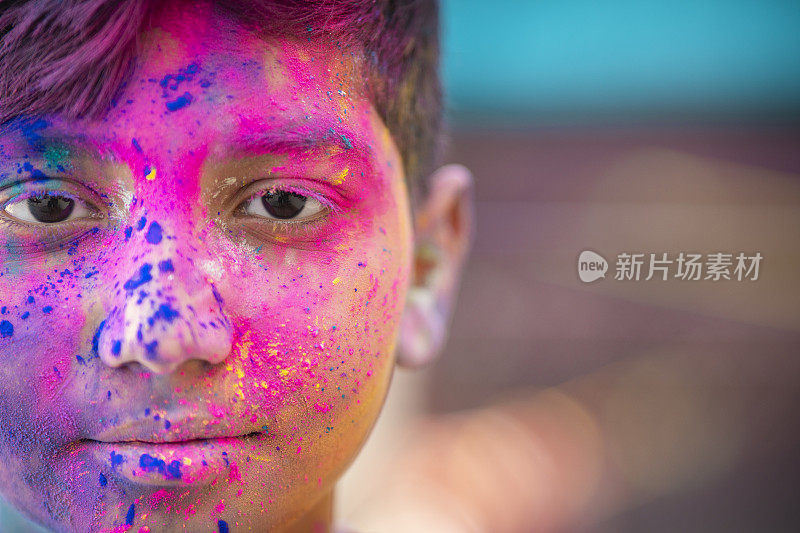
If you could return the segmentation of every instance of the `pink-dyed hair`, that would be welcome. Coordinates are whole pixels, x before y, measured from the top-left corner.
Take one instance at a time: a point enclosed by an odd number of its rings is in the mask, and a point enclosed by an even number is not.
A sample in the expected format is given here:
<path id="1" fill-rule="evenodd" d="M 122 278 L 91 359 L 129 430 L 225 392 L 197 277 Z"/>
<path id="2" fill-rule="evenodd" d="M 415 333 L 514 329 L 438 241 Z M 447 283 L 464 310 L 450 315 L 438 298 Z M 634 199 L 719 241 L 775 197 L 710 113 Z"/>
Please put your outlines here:
<path id="1" fill-rule="evenodd" d="M 392 133 L 401 153 L 412 190 L 425 187 L 423 178 L 437 162 L 442 128 L 442 100 L 439 76 L 438 9 L 436 0 L 248 0 L 234 1 L 214 0 L 215 9 L 230 15 L 259 33 L 328 36 L 347 46 L 355 46 L 364 52 L 369 89 L 374 104 Z M 56 113 L 69 117 L 100 116 L 107 110 L 131 73 L 140 35 L 153 12 L 168 2 L 153 0 L 0 0 L 0 125 L 16 118 Z"/>

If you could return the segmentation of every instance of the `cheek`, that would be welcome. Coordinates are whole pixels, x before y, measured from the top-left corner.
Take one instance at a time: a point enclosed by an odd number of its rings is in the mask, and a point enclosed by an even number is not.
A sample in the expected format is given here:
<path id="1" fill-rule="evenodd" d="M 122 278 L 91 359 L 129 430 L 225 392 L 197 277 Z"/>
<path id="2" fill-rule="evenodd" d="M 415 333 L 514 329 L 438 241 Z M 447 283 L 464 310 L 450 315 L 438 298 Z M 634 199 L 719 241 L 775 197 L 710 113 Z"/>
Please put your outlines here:
<path id="1" fill-rule="evenodd" d="M 5 333 L 0 340 L 0 387 L 3 405 L 2 418 L 5 424 L 32 425 L 24 432 L 30 434 L 34 440 L 39 437 L 52 438 L 54 443 L 68 440 L 73 431 L 70 427 L 74 414 L 68 408 L 63 396 L 64 385 L 80 371 L 80 366 L 92 358 L 92 332 L 88 331 L 86 307 L 89 302 L 84 296 L 89 282 L 81 259 L 68 256 L 68 260 L 42 262 L 31 259 L 25 263 L 25 274 L 11 275 L 7 272 L 0 280 L 0 313 L 0 323 Z"/>
<path id="2" fill-rule="evenodd" d="M 242 364 L 243 382 L 251 397 L 260 396 L 276 409 L 294 403 L 311 411 L 313 415 L 342 412 L 352 403 L 361 401 L 360 391 L 372 381 L 386 382 L 393 360 L 393 349 L 408 279 L 408 245 L 401 231 L 383 231 L 376 225 L 375 232 L 366 240 L 352 242 L 339 253 L 322 253 L 284 249 L 281 261 L 250 258 L 224 262 L 234 270 L 226 274 L 223 299 L 240 336 L 238 357 L 231 358 Z"/>

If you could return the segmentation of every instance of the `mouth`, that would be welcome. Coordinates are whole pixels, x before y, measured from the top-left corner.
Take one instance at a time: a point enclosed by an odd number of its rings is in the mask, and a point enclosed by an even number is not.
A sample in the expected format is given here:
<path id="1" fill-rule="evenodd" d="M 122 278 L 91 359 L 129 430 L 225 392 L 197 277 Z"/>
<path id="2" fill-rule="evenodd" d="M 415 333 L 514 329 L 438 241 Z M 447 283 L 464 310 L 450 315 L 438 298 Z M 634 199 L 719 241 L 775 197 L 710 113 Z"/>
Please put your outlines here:
<path id="1" fill-rule="evenodd" d="M 201 485 L 212 484 L 223 479 L 233 480 L 239 477 L 239 465 L 256 460 L 269 462 L 271 453 L 266 443 L 270 440 L 264 430 L 238 434 L 198 435 L 166 434 L 162 435 L 107 437 L 82 440 L 82 447 L 92 453 L 101 466 L 101 470 L 108 479 L 123 479 L 141 485 Z"/>
<path id="2" fill-rule="evenodd" d="M 155 435 L 147 437 L 132 437 L 115 439 L 103 438 L 96 438 L 84 439 L 84 442 L 104 444 L 127 445 L 181 445 L 196 444 L 235 439 L 242 439 L 255 438 L 266 433 L 262 430 L 239 434 L 224 434 L 212 436 L 197 436 L 174 434 Z"/>

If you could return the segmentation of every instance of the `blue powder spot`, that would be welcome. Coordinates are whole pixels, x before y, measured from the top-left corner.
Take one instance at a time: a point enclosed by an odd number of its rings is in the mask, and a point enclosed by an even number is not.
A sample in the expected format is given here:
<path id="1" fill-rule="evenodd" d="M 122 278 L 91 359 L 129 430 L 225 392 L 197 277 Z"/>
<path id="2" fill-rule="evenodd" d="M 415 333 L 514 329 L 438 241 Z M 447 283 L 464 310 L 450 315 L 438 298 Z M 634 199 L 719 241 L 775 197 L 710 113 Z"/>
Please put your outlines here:
<path id="1" fill-rule="evenodd" d="M 96 357 L 98 355 L 99 341 L 101 335 L 104 328 L 106 324 L 106 320 L 103 320 L 99 325 L 93 337 L 92 342 L 92 347 L 93 353 Z"/>
<path id="2" fill-rule="evenodd" d="M 156 245 L 160 243 L 162 239 L 162 230 L 160 224 L 157 222 L 152 222 L 146 234 L 146 239 L 148 243 Z"/>
<path id="3" fill-rule="evenodd" d="M 27 303 L 31 304 L 35 302 L 35 301 L 33 296 L 29 296 L 27 299 Z"/>
<path id="4" fill-rule="evenodd" d="M 173 272 L 174 268 L 171 259 L 166 259 L 168 260 L 161 261 L 158 265 L 159 269 L 162 273 L 167 272 Z"/>
<path id="5" fill-rule="evenodd" d="M 105 475 L 101 472 L 99 475 L 99 482 L 100 486 L 106 486 L 107 484 L 107 479 Z"/>
<path id="6" fill-rule="evenodd" d="M 136 138 L 133 138 L 132 141 L 132 145 L 137 152 L 142 153 L 143 151 L 141 147 Z"/>
<path id="7" fill-rule="evenodd" d="M 145 227 L 147 220 L 145 216 L 142 216 L 138 222 L 136 227 L 137 231 L 140 231 Z"/>
<path id="8" fill-rule="evenodd" d="M 353 147 L 352 143 L 349 139 L 349 138 L 344 135 L 341 135 L 341 139 L 347 150 L 354 148 Z"/>
<path id="9" fill-rule="evenodd" d="M 189 92 L 185 92 L 184 94 L 180 96 L 173 100 L 166 102 L 166 107 L 168 111 L 173 112 L 179 110 L 188 105 L 192 102 L 192 97 Z"/>
<path id="10" fill-rule="evenodd" d="M 34 181 L 42 181 L 47 179 L 47 176 L 40 170 L 36 168 L 29 162 L 25 162 L 23 166 L 23 170 L 29 172 L 34 179 Z"/>
<path id="11" fill-rule="evenodd" d="M 201 88 L 208 88 L 211 84 L 212 83 L 208 80 L 201 80 L 199 84 Z"/>
<path id="12" fill-rule="evenodd" d="M 154 457 L 148 454 L 141 454 L 139 461 L 139 467 L 148 472 L 153 471 L 157 471 L 161 473 L 165 472 L 166 465 L 164 460 Z"/>
<path id="13" fill-rule="evenodd" d="M 47 127 L 48 125 L 47 121 L 40 118 L 33 122 L 23 122 L 20 126 L 21 133 L 27 142 L 32 146 L 37 144 L 41 139 L 41 135 L 39 135 L 38 131 Z"/>
<path id="14" fill-rule="evenodd" d="M 112 345 L 111 351 L 113 356 L 119 356 L 121 352 L 121 341 L 119 340 L 115 340 Z"/>
<path id="15" fill-rule="evenodd" d="M 81 364 L 85 363 L 84 362 L 84 360 L 82 356 L 78 355 L 76 355 L 76 361 Z"/>
<path id="16" fill-rule="evenodd" d="M 30 313 L 26 311 L 19 317 L 23 320 L 26 320 L 30 315 Z"/>
<path id="17" fill-rule="evenodd" d="M 0 322 L 0 338 L 5 338 L 13 336 L 14 328 L 12 324 L 8 320 L 4 320 Z"/>
<path id="18" fill-rule="evenodd" d="M 0 314 L 1 314 L 5 315 L 7 312 L 7 308 L 6 306 L 2 306 L 4 307 L 0 308 Z"/>
<path id="19" fill-rule="evenodd" d="M 124 456 L 123 456 L 112 451 L 110 455 L 110 459 L 112 467 L 115 467 L 123 463 L 125 460 Z"/>
<path id="20" fill-rule="evenodd" d="M 138 275 L 129 279 L 123 286 L 125 290 L 132 291 L 145 284 L 152 280 L 151 272 L 152 268 L 152 264 L 146 263 L 141 266 Z"/>
<path id="21" fill-rule="evenodd" d="M 49 314 L 52 310 L 53 309 L 52 306 L 46 306 L 42 308 L 42 312 L 46 314 Z"/>
<path id="22" fill-rule="evenodd" d="M 109 391 L 107 391 L 107 399 L 109 399 L 110 401 L 111 396 L 111 392 Z"/>
<path id="23" fill-rule="evenodd" d="M 151 456 L 148 454 L 143 454 L 140 456 L 139 465 L 145 472 L 151 472 L 155 471 L 165 475 L 169 479 L 181 477 L 180 466 L 180 462 L 176 460 L 171 461 L 168 466 L 164 460 Z"/>
<path id="24" fill-rule="evenodd" d="M 153 316 L 154 319 L 159 319 L 167 321 L 168 323 L 172 323 L 174 319 L 179 317 L 180 313 L 176 310 L 172 308 L 169 304 L 161 304 L 156 312 Z"/>
<path id="25" fill-rule="evenodd" d="M 219 533 L 229 533 L 229 528 L 227 524 L 224 520 L 219 520 L 217 524 L 219 531 Z"/>
<path id="26" fill-rule="evenodd" d="M 135 505 L 131 504 L 127 512 L 125 520 L 125 524 L 128 525 L 132 525 L 134 521 L 135 515 Z"/>
<path id="27" fill-rule="evenodd" d="M 165 420 L 164 423 L 164 425 L 165 429 L 169 429 L 171 426 L 171 422 L 169 420 Z"/>
<path id="28" fill-rule="evenodd" d="M 181 478 L 180 466 L 182 466 L 178 460 L 172 460 L 166 469 L 166 473 L 167 473 L 169 477 L 177 478 Z"/>
<path id="29" fill-rule="evenodd" d="M 128 241 L 130 238 L 132 234 L 132 228 L 133 227 L 129 226 L 125 229 L 125 241 Z"/>
<path id="30" fill-rule="evenodd" d="M 146 357 L 149 359 L 153 359 L 157 356 L 157 351 L 158 341 L 152 341 L 152 342 L 145 344 Z"/>
<path id="31" fill-rule="evenodd" d="M 98 271 L 92 271 L 94 272 L 90 272 L 84 275 L 85 279 L 88 279 L 98 274 Z"/>

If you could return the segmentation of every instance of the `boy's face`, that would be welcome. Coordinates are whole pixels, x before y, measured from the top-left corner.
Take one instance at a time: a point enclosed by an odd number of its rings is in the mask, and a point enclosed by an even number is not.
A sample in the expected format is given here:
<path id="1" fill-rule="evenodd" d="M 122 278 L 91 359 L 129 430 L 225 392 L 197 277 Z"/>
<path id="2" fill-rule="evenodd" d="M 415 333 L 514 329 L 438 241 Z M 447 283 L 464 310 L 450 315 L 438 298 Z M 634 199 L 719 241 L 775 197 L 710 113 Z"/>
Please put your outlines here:
<path id="1" fill-rule="evenodd" d="M 211 531 L 222 526 L 263 530 L 303 513 L 325 494 L 356 452 L 380 408 L 391 373 L 396 338 L 410 275 L 412 238 L 402 164 L 390 135 L 368 100 L 352 56 L 327 43 L 304 39 L 262 39 L 207 12 L 166 15 L 145 38 L 137 70 L 103 120 L 66 121 L 54 116 L 12 127 L 0 137 L 0 356 L 0 449 L 3 496 L 55 529 L 157 531 L 178 529 Z"/>

